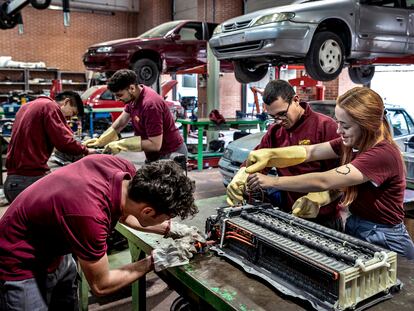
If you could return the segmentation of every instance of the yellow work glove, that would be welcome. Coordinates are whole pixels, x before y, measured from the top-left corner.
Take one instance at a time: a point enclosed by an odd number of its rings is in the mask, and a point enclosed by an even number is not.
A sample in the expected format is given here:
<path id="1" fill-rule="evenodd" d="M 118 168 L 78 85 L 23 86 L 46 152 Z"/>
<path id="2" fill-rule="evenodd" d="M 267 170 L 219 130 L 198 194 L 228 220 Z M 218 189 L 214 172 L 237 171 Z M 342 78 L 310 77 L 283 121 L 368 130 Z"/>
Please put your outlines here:
<path id="1" fill-rule="evenodd" d="M 302 163 L 306 160 L 306 149 L 302 146 L 288 146 L 290 147 L 272 148 L 267 148 L 251 151 L 248 157 L 247 162 L 247 167 L 246 172 L 250 174 L 260 171 L 267 167 L 271 167 L 282 168 L 291 166 L 296 165 Z"/>
<path id="2" fill-rule="evenodd" d="M 83 144 L 88 147 L 96 148 L 98 147 L 102 147 L 113 141 L 118 140 L 118 135 L 116 131 L 111 127 L 110 127 L 102 134 L 101 134 L 99 138 L 94 138 L 86 140 Z"/>
<path id="3" fill-rule="evenodd" d="M 243 167 L 239 169 L 239 170 L 227 187 L 227 198 L 226 200 L 229 205 L 233 206 L 239 203 L 242 203 L 243 199 L 243 194 L 247 180 L 248 175 L 246 172 L 246 167 Z"/>
<path id="4" fill-rule="evenodd" d="M 325 191 L 321 192 L 311 192 L 306 195 L 301 197 L 296 200 L 292 207 L 292 214 L 298 217 L 305 218 L 316 218 L 319 213 L 320 207 L 328 204 L 335 200 L 338 196 L 336 192 Z"/>
<path id="5" fill-rule="evenodd" d="M 137 152 L 142 151 L 141 142 L 141 137 L 139 136 L 135 136 L 127 138 L 111 142 L 106 145 L 103 152 L 108 153 L 117 154 L 122 151 L 132 151 Z"/>

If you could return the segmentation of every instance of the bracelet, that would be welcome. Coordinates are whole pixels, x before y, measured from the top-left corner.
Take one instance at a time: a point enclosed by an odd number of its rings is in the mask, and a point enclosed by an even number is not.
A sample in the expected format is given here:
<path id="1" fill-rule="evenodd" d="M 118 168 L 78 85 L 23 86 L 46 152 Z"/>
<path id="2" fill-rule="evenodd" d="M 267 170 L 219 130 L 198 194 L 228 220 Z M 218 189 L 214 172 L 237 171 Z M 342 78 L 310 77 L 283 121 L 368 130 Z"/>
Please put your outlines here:
<path id="1" fill-rule="evenodd" d="M 168 222 L 167 226 L 163 234 L 164 237 L 170 232 L 171 228 L 171 219 L 169 219 Z"/>

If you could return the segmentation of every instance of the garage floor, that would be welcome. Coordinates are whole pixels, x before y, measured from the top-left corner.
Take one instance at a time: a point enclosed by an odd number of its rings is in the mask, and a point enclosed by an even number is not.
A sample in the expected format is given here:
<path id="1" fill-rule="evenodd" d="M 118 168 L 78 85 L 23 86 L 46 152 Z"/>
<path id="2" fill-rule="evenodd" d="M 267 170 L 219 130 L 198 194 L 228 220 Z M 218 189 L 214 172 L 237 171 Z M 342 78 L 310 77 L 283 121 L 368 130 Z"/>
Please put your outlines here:
<path id="1" fill-rule="evenodd" d="M 147 274 L 147 310 L 162 311 L 169 311 L 172 303 L 179 296 L 174 291 L 168 288 L 166 284 L 153 273 Z M 196 191 L 195 196 L 196 200 L 224 195 L 225 191 L 220 174 L 217 168 L 212 168 L 201 171 L 194 170 L 188 172 L 189 177 L 196 182 Z M 89 296 L 89 310 L 113 310 L 122 311 L 131 310 L 132 304 L 131 291 L 131 287 L 127 287 L 115 294 L 102 298 L 98 298 L 94 296 Z M 125 250 L 109 256 L 111 267 L 117 267 L 130 262 L 130 257 L 129 250 Z M 125 157 L 132 162 L 138 167 L 144 163 L 144 159 L 143 155 L 134 153 L 123 153 L 119 156 Z M 4 213 L 8 206 L 3 204 L 0 208 L 0 218 Z M 51 168 L 56 170 L 57 166 L 50 162 Z M 2 189 L 0 189 L 0 197 L 2 193 Z M 0 199 L 0 205 L 3 200 Z"/>

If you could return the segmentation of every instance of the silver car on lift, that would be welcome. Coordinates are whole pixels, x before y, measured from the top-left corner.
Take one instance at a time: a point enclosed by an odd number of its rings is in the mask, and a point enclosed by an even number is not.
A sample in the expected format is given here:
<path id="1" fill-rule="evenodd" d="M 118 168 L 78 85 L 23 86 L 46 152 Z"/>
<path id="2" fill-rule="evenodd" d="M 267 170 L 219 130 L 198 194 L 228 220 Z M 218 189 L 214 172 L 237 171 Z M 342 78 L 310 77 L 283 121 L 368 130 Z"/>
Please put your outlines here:
<path id="1" fill-rule="evenodd" d="M 400 62 L 405 64 L 414 58 L 414 0 L 304 0 L 290 5 L 275 7 L 254 12 L 228 20 L 218 26 L 209 42 L 215 56 L 220 60 L 233 60 L 236 79 L 243 84 L 260 80 L 266 75 L 269 65 L 278 66 L 285 64 L 304 64 L 307 72 L 314 80 L 327 81 L 335 79 L 341 72 L 344 65 L 350 65 L 349 72 L 351 79 L 358 84 L 368 84 L 374 75 L 375 67 L 369 64 L 374 63 L 379 58 L 388 59 L 390 63 L 399 63 L 397 58 L 412 57 Z"/>
<path id="2" fill-rule="evenodd" d="M 393 136 L 395 141 L 403 153 L 404 160 L 407 167 L 407 181 L 414 182 L 414 121 L 404 108 L 397 106 L 386 105 L 387 115 L 387 119 L 391 127 Z M 261 132 L 248 135 L 241 138 L 230 143 L 225 150 L 222 157 L 219 162 L 219 170 L 223 178 L 224 185 L 227 186 L 239 169 L 242 164 L 247 158 L 249 154 L 260 142 L 265 133 Z M 334 116 L 335 100 L 326 100 L 324 101 L 310 101 L 309 103 L 314 111 L 325 114 L 332 117 Z"/>

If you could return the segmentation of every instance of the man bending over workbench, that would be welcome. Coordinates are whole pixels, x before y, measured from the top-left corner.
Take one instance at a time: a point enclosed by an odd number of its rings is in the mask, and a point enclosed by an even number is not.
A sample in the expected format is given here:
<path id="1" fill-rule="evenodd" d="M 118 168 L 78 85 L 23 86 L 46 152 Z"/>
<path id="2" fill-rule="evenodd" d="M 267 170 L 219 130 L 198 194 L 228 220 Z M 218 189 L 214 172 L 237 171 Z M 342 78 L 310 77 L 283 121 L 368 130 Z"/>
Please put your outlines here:
<path id="1" fill-rule="evenodd" d="M 170 267 L 188 263 L 194 249 L 193 240 L 203 240 L 198 234 L 196 228 L 169 222 L 172 217 L 179 216 L 183 219 L 198 212 L 193 196 L 195 185 L 174 161 L 159 161 L 144 166 L 136 171 L 133 165 L 126 160 L 108 155 L 91 155 L 51 173 L 38 181 L 16 198 L 0 221 L 0 310 L 53 310 L 63 306 L 65 310 L 76 310 L 78 304 L 77 297 L 77 270 L 72 254 L 77 258 L 89 284 L 92 291 L 97 295 L 107 295 L 135 281 L 153 269 L 157 271 Z M 118 221 L 136 229 L 182 239 L 172 240 L 161 247 L 153 250 L 152 254 L 141 260 L 113 270 L 109 270 L 106 239 Z"/>

